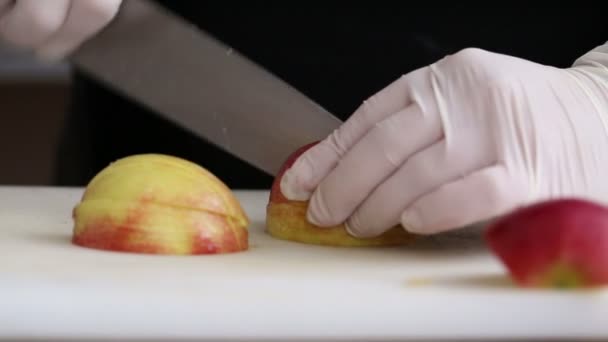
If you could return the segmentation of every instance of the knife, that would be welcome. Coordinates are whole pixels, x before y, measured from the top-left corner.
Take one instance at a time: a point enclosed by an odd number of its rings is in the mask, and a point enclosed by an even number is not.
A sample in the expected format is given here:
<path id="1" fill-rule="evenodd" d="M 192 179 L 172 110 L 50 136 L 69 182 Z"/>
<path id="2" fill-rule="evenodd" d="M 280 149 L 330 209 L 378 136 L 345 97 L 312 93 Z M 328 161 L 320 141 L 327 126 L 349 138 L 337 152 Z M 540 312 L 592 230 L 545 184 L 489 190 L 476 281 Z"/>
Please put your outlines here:
<path id="1" fill-rule="evenodd" d="M 285 82 L 194 25 L 158 5 L 146 0 L 124 0 L 121 8 L 112 22 L 70 56 L 70 61 L 83 72 L 150 109 L 270 175 L 275 175 L 286 158 L 300 146 L 326 137 L 341 124 L 340 120 Z"/>

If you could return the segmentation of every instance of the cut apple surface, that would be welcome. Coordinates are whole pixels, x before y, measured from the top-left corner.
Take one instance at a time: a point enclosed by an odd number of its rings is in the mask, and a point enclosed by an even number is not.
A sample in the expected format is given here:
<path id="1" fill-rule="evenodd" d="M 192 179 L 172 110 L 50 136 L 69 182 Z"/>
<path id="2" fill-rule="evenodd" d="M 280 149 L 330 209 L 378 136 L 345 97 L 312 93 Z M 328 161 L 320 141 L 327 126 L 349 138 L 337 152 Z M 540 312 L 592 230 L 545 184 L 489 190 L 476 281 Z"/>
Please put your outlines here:
<path id="1" fill-rule="evenodd" d="M 101 171 L 89 182 L 80 201 L 73 210 L 74 227 L 72 240 L 75 245 L 97 249 L 152 254 L 214 254 L 244 251 L 248 249 L 248 231 L 249 219 L 232 191 L 217 177 L 199 165 L 177 157 L 159 154 L 142 154 L 130 156 L 117 160 Z"/>
<path id="2" fill-rule="evenodd" d="M 492 252 L 502 261 L 515 283 L 523 287 L 558 288 L 577 288 L 602 287 L 608 284 L 608 208 L 597 203 L 579 199 L 561 199 L 542 202 L 519 209 L 496 220 L 486 231 L 486 240 Z"/>
<path id="3" fill-rule="evenodd" d="M 306 218 L 308 201 L 296 201 L 287 199 L 280 190 L 281 178 L 287 169 L 292 166 L 299 156 L 319 142 L 314 142 L 301 147 L 289 156 L 276 176 L 272 185 L 266 209 L 266 230 L 268 234 L 275 238 L 308 244 L 349 247 L 378 246 L 388 246 L 401 245 L 409 242 L 414 239 L 414 235 L 410 234 L 400 226 L 394 227 L 379 236 L 368 238 L 357 238 L 350 235 L 342 224 L 331 227 L 319 227 L 309 222 Z"/>

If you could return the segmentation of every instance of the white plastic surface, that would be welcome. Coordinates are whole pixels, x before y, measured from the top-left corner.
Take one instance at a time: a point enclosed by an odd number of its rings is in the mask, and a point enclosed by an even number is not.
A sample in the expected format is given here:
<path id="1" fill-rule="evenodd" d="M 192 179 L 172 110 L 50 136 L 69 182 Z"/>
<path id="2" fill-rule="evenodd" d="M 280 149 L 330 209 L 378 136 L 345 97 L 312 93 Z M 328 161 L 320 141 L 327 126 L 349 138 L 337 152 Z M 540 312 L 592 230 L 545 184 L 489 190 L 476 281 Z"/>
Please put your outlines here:
<path id="1" fill-rule="evenodd" d="M 430 340 L 552 337 L 569 338 L 608 337 L 608 297 L 606 291 L 568 292 L 517 289 L 509 282 L 500 263 L 488 253 L 474 229 L 432 238 L 407 247 L 368 249 L 350 249 L 313 246 L 272 239 L 263 232 L 267 192 L 236 192 L 252 220 L 250 250 L 242 253 L 210 256 L 154 256 L 98 251 L 71 245 L 71 210 L 83 190 L 29 187 L 0 187 L 0 338 L 146 339 L 247 340 L 348 340 Z"/>

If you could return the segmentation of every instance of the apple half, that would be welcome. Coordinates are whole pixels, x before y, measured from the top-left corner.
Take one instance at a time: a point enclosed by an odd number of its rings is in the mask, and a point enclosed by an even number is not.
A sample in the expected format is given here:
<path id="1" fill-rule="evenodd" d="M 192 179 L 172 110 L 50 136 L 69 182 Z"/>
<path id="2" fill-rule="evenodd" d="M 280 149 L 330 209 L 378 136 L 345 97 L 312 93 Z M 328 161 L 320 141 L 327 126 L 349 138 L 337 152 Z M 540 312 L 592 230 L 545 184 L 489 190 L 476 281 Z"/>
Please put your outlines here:
<path id="1" fill-rule="evenodd" d="M 306 214 L 308 206 L 308 201 L 296 201 L 287 199 L 282 193 L 280 188 L 281 178 L 287 169 L 289 169 L 301 154 L 319 142 L 314 142 L 301 147 L 289 156 L 280 169 L 272 184 L 269 198 L 266 209 L 266 230 L 269 235 L 275 238 L 308 244 L 343 247 L 388 246 L 402 245 L 413 240 L 415 236 L 404 230 L 400 225 L 392 228 L 378 236 L 369 238 L 359 238 L 351 236 L 342 224 L 331 227 L 319 227 L 309 222 L 306 218 Z"/>
<path id="2" fill-rule="evenodd" d="M 72 241 L 75 245 L 103 250 L 153 254 L 174 254 L 178 255 L 227 253 L 248 250 L 248 231 L 249 219 L 230 189 L 218 178 L 198 164 L 177 157 L 160 154 L 139 154 L 125 157 L 114 162 L 99 172 L 88 184 L 80 201 L 74 208 L 72 213 L 74 224 Z"/>
<path id="3" fill-rule="evenodd" d="M 522 287 L 566 289 L 608 287 L 608 207 L 596 202 L 575 198 L 563 198 L 543 201 L 520 208 L 498 219 L 488 227 L 485 236 L 489 248 L 502 262 L 515 284 Z"/>

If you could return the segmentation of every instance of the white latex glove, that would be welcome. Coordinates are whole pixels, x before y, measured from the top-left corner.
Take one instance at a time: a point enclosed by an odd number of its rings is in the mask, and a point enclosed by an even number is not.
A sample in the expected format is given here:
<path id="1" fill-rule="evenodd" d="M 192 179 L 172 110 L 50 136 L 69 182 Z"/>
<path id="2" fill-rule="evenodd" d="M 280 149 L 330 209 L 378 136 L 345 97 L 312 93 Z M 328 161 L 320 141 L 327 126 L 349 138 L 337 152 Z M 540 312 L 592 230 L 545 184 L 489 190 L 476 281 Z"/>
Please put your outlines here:
<path id="1" fill-rule="evenodd" d="M 81 44 L 104 27 L 113 19 L 119 8 L 121 0 L 0 0 L 0 36 L 7 42 L 15 46 L 32 52 L 43 60 L 57 60 L 61 59 L 73 51 Z"/>
<path id="2" fill-rule="evenodd" d="M 314 225 L 327 226 L 345 222 L 351 234 L 360 237 L 375 236 L 400 222 L 409 231 L 421 234 L 436 233 L 485 221 L 520 206 L 539 200 L 568 196 L 576 196 L 608 203 L 608 43 L 577 60 L 572 68 L 560 69 L 477 49 L 466 49 L 404 76 L 369 99 L 335 132 L 301 156 L 286 174 L 281 186 L 286 198 L 310 201 L 308 218 Z"/>

